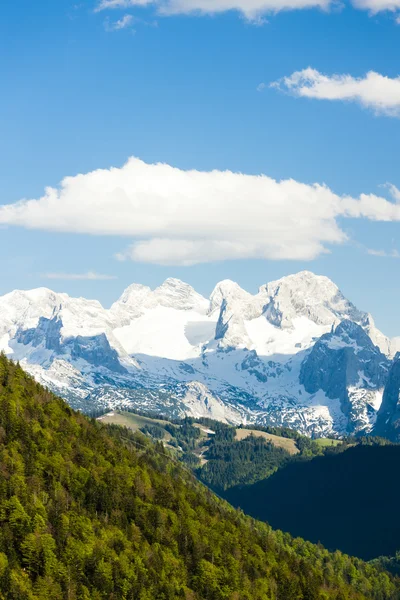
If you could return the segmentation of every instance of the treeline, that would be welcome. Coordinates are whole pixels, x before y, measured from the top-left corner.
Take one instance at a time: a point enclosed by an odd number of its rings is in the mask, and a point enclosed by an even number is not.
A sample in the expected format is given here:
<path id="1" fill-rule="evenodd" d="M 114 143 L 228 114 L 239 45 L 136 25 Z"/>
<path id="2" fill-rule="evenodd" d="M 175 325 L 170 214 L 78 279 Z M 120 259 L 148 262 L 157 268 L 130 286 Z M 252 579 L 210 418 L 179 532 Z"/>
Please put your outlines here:
<path id="1" fill-rule="evenodd" d="M 156 440 L 161 440 L 167 431 L 171 437 L 168 442 L 169 446 L 176 447 L 182 451 L 178 456 L 181 461 L 193 469 L 197 477 L 208 486 L 220 494 L 229 488 L 241 484 L 249 484 L 269 476 L 277 469 L 285 464 L 291 457 L 287 451 L 275 446 L 264 438 L 251 435 L 240 441 L 236 439 L 236 427 L 206 418 L 195 419 L 188 417 L 181 420 L 161 424 L 157 423 L 144 425 L 140 430 Z M 199 448 L 201 433 L 198 425 L 202 425 L 205 429 L 213 432 L 205 441 L 202 437 L 202 444 Z M 202 466 L 199 456 L 200 452 L 206 463 Z"/>
<path id="2" fill-rule="evenodd" d="M 399 581 L 381 570 L 337 552 L 331 554 L 323 548 L 272 530 L 269 526 L 246 517 L 215 496 L 170 457 L 161 444 L 119 427 L 108 427 L 71 410 L 64 402 L 40 386 L 19 367 L 0 355 L 0 598 L 8 600 L 302 600 L 391 600 L 400 597 Z"/>
<path id="3" fill-rule="evenodd" d="M 372 437 L 348 437 L 341 440 L 339 444 L 324 445 L 297 432 L 285 427 L 250 425 L 240 425 L 238 429 L 250 429 L 256 433 L 240 441 L 236 437 L 237 427 L 205 417 L 190 417 L 170 419 L 159 413 L 151 413 L 134 409 L 127 411 L 124 407 L 123 412 L 129 412 L 152 419 L 154 423 L 145 424 L 140 430 L 155 440 L 165 440 L 165 433 L 169 433 L 168 445 L 179 450 L 177 457 L 182 463 L 191 468 L 199 479 L 224 498 L 227 490 L 236 486 L 250 485 L 267 478 L 279 469 L 292 462 L 305 461 L 320 456 L 340 453 L 356 445 L 386 445 L 392 443 L 382 438 Z M 284 449 L 275 445 L 271 441 L 256 435 L 258 431 L 293 440 L 298 451 L 297 455 L 292 455 Z M 214 432 L 206 439 L 202 436 L 198 424 Z"/>
<path id="4" fill-rule="evenodd" d="M 204 466 L 196 470 L 198 478 L 220 494 L 226 490 L 236 485 L 250 484 L 270 475 L 290 459 L 290 454 L 285 450 L 275 446 L 261 437 L 249 436 L 241 441 L 233 440 L 219 440 L 217 435 L 211 439 L 209 447 L 205 455 L 207 462 Z"/>

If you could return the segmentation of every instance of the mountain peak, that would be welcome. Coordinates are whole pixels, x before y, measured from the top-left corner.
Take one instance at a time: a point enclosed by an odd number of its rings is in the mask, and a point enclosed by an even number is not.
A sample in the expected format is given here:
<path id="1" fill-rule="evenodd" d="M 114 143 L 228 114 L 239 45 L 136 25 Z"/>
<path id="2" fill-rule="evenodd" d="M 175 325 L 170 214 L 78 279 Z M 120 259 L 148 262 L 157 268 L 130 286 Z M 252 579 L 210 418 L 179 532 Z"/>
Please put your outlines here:
<path id="1" fill-rule="evenodd" d="M 239 284 L 229 279 L 225 279 L 216 284 L 216 285 L 210 296 L 210 306 L 209 310 L 210 314 L 221 308 L 223 301 L 227 304 L 231 305 L 233 304 L 242 306 L 241 307 L 244 311 L 244 306 L 254 299 L 252 295 L 239 286 Z"/>
<path id="2" fill-rule="evenodd" d="M 204 314 L 207 311 L 208 301 L 202 296 L 196 292 L 192 286 L 176 278 L 167 278 L 161 285 L 154 290 L 153 295 L 157 303 L 168 308 L 173 308 L 181 310 L 195 310 Z"/>
<path id="3" fill-rule="evenodd" d="M 151 288 L 147 286 L 137 283 L 133 283 L 127 287 L 122 294 L 118 302 L 125 304 L 137 301 L 144 298 L 151 293 Z"/>
<path id="4" fill-rule="evenodd" d="M 175 278 L 169 277 L 159 286 L 153 291 L 156 293 L 162 292 L 167 293 L 176 294 L 180 295 L 182 293 L 187 294 L 196 293 L 193 287 L 179 279 Z"/>
<path id="5" fill-rule="evenodd" d="M 303 271 L 287 276 L 275 281 L 268 283 L 260 288 L 260 292 L 266 295 L 269 300 L 265 313 L 267 319 L 274 325 L 285 328 L 292 327 L 295 317 L 305 317 L 319 325 L 326 326 L 331 326 L 344 319 L 350 319 L 356 322 L 361 322 L 365 317 L 365 313 L 361 312 L 350 302 L 346 299 L 337 286 L 328 277 L 317 275 L 309 271 Z"/>
<path id="6" fill-rule="evenodd" d="M 361 335 L 367 335 L 361 326 L 353 321 L 349 319 L 345 319 L 340 322 L 337 326 L 334 331 L 335 335 L 340 336 L 344 334 L 350 337 L 355 338 Z"/>
<path id="7" fill-rule="evenodd" d="M 303 290 L 308 290 L 311 292 L 317 292 L 318 296 L 337 293 L 339 290 L 336 284 L 326 276 L 318 275 L 310 271 L 304 270 L 297 273 L 288 275 L 259 287 L 259 292 L 267 291 L 272 292 L 282 288 L 295 290 L 299 289 Z"/>
<path id="8" fill-rule="evenodd" d="M 191 287 L 190 285 L 185 282 L 184 282 L 178 278 L 171 277 L 167 277 L 164 281 L 159 287 L 167 286 L 174 287 Z"/>

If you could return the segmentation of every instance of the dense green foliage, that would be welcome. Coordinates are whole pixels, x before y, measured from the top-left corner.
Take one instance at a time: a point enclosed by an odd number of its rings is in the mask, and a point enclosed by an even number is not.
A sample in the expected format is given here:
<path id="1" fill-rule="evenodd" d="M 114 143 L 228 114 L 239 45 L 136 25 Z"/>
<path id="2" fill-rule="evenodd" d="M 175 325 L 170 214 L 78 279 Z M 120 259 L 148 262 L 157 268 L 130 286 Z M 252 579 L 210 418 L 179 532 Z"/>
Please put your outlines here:
<path id="1" fill-rule="evenodd" d="M 246 428 L 254 429 L 282 437 L 292 439 L 296 442 L 296 445 L 302 456 L 309 456 L 309 457 L 321 455 L 324 451 L 322 447 L 314 440 L 301 434 L 294 430 L 284 427 L 262 426 L 250 425 Z"/>
<path id="2" fill-rule="evenodd" d="M 236 427 L 210 419 L 189 417 L 172 422 L 164 421 L 162 425 L 156 422 L 144 426 L 139 430 L 156 440 L 162 440 L 167 432 L 170 436 L 168 445 L 181 450 L 178 457 L 183 463 L 192 468 L 199 479 L 214 490 L 221 494 L 230 487 L 241 484 L 250 484 L 269 476 L 278 468 L 284 465 L 291 457 L 289 453 L 283 449 L 275 446 L 264 438 L 251 435 L 243 440 L 236 440 Z M 313 447 L 314 442 L 304 437 L 305 442 L 302 447 L 304 454 L 308 456 L 312 447 L 319 455 L 324 451 L 318 446 Z M 207 461 L 201 466 L 200 455 Z M 206 435 L 204 431 L 212 430 L 214 434 Z M 294 439 L 298 438 L 302 443 L 302 436 L 297 435 Z M 202 434 L 199 425 L 205 428 Z M 265 431 L 266 427 L 259 430 Z"/>
<path id="3" fill-rule="evenodd" d="M 160 426 L 156 424 L 154 425 L 145 425 L 139 430 L 143 432 L 143 433 L 148 434 L 148 435 L 156 440 L 160 440 L 164 438 L 165 433 L 165 429 Z"/>
<path id="4" fill-rule="evenodd" d="M 304 461 L 318 456 L 341 453 L 355 445 L 386 445 L 392 443 L 382 438 L 368 436 L 355 438 L 349 437 L 342 440 L 313 440 L 289 428 L 254 425 L 236 427 L 208 418 L 197 418 L 189 417 L 168 421 L 164 415 L 152 414 L 124 408 L 123 413 L 130 412 L 144 417 L 150 421 L 139 430 L 156 440 L 162 440 L 170 447 L 181 450 L 176 455 L 179 460 L 191 468 L 199 479 L 224 498 L 226 491 L 235 486 L 250 485 L 268 477 L 276 471 L 292 462 Z M 257 435 L 258 430 L 261 435 L 265 433 L 292 440 L 299 453 L 294 455 L 273 442 Z M 244 439 L 237 439 L 236 431 L 250 429 L 253 434 Z M 203 426 L 203 433 L 200 432 L 199 426 Z M 207 435 L 208 429 L 214 433 Z M 169 438 L 165 437 L 168 432 Z"/>
<path id="5" fill-rule="evenodd" d="M 328 600 L 395 599 L 399 597 L 399 582 L 384 572 L 337 552 L 331 555 L 323 548 L 278 532 L 235 511 L 194 479 L 190 473 L 166 454 L 161 443 L 155 444 L 140 433 L 135 435 L 120 427 L 107 427 L 75 412 L 1 355 L 0 360 L 0 598 L 14 600 L 106 600 L 267 600 Z"/>
<path id="6" fill-rule="evenodd" d="M 198 427 L 193 426 L 190 419 L 184 419 L 179 426 L 177 426 L 170 424 L 165 425 L 165 429 L 173 438 L 178 446 L 185 452 L 191 451 L 195 448 L 196 442 L 200 436 L 200 431 Z"/>
<path id="7" fill-rule="evenodd" d="M 209 447 L 205 455 L 207 463 L 196 471 L 197 476 L 210 487 L 220 493 L 231 487 L 241 484 L 249 484 L 269 476 L 291 458 L 289 453 L 283 449 L 276 446 L 262 438 L 251 435 L 244 440 L 238 441 L 233 439 L 223 440 L 216 434 L 210 441 Z"/>
<path id="8" fill-rule="evenodd" d="M 370 561 L 371 564 L 378 567 L 381 567 L 397 576 L 400 576 L 400 551 L 397 551 L 395 555 L 390 557 L 384 556 L 379 557 Z"/>
<path id="9" fill-rule="evenodd" d="M 320 542 L 332 550 L 338 549 L 368 560 L 383 555 L 394 555 L 400 548 L 400 514 L 398 510 L 398 500 L 400 492 L 400 483 L 396 474 L 400 463 L 400 446 L 391 444 L 379 438 L 372 438 L 344 451 L 333 449 L 326 455 L 309 460 L 294 460 L 267 479 L 253 485 L 232 488 L 224 495 L 234 506 L 238 506 L 253 517 L 268 521 L 272 526 L 316 542 Z"/>
<path id="10" fill-rule="evenodd" d="M 215 491 L 223 495 L 226 490 L 234 486 L 254 483 L 269 476 L 288 462 L 295 459 L 289 452 L 275 445 L 270 441 L 256 435 L 250 435 L 245 439 L 240 440 L 236 439 L 236 427 L 207 418 L 197 418 L 187 417 L 183 419 L 177 419 L 172 422 L 166 422 L 164 417 L 157 415 L 157 419 L 164 418 L 163 424 L 146 425 L 140 430 L 156 440 L 163 439 L 163 433 L 168 432 L 171 437 L 167 445 L 183 450 L 178 456 L 182 462 L 194 469 L 197 477 Z M 299 451 L 299 456 L 310 458 L 324 453 L 325 449 L 312 440 L 287 428 L 252 426 L 251 429 L 272 434 L 278 436 L 293 439 Z M 201 436 L 199 424 L 215 433 L 207 437 Z M 205 464 L 200 465 L 199 455 L 206 460 Z"/>

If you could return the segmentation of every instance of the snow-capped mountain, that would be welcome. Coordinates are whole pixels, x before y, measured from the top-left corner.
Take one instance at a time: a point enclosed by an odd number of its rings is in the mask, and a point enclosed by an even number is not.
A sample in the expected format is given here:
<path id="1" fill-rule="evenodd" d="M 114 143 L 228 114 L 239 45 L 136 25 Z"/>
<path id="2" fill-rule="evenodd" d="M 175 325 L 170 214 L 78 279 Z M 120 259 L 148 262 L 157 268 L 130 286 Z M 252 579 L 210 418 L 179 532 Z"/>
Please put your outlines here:
<path id="1" fill-rule="evenodd" d="M 377 330 L 370 315 L 359 310 L 346 299 L 330 279 L 304 271 L 261 286 L 257 294 L 251 295 L 234 282 L 226 280 L 217 284 L 209 299 L 204 298 L 189 285 L 175 279 L 168 279 L 155 290 L 138 284 L 130 285 L 108 310 L 97 301 L 75 298 L 43 288 L 27 291 L 15 291 L 0 298 L 0 350 L 18 361 L 40 381 L 64 397 L 74 406 L 85 410 L 127 404 L 175 415 L 207 415 L 230 422 L 255 422 L 286 425 L 312 435 L 363 431 L 368 433 L 374 425 L 390 367 L 391 357 L 399 343 L 392 342 Z"/>

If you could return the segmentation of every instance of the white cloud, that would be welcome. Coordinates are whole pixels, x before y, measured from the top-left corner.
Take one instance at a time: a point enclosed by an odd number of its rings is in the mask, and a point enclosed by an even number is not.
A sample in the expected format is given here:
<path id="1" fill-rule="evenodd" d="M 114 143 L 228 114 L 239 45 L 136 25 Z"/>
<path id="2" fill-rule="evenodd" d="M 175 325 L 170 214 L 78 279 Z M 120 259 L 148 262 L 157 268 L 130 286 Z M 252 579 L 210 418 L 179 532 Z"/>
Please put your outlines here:
<path id="1" fill-rule="evenodd" d="M 66 273 L 48 273 L 42 274 L 42 277 L 47 279 L 58 280 L 111 280 L 117 279 L 116 276 L 101 274 L 91 271 L 82 274 Z"/>
<path id="2" fill-rule="evenodd" d="M 397 187 L 389 188 L 393 201 L 371 194 L 363 194 L 358 198 L 339 196 L 322 184 L 305 184 L 292 180 L 277 181 L 265 175 L 254 176 L 226 171 L 184 171 L 165 164 L 147 164 L 136 158 L 131 158 L 123 167 L 98 170 L 63 179 L 59 188 L 47 188 L 41 198 L 21 201 L 0 207 L 0 225 L 13 225 L 32 229 L 97 235 L 130 236 L 135 242 L 118 255 L 119 259 L 130 259 L 150 263 L 186 265 L 219 260 L 249 258 L 310 260 L 329 250 L 329 245 L 346 242 L 347 236 L 338 224 L 338 218 L 364 218 L 383 221 L 400 221 L 400 202 L 396 202 Z"/>
<path id="3" fill-rule="evenodd" d="M 352 0 L 353 7 L 363 10 L 368 10 L 372 15 L 376 14 L 380 12 L 387 11 L 394 12 L 400 9 L 400 0 Z"/>
<path id="4" fill-rule="evenodd" d="M 265 83 L 263 82 L 261 82 L 256 88 L 257 91 L 260 92 L 262 91 L 267 87 Z"/>
<path id="5" fill-rule="evenodd" d="M 400 253 L 395 249 L 394 249 L 389 252 L 383 250 L 367 249 L 367 253 L 370 255 L 378 257 L 389 258 L 400 258 Z"/>
<path id="6" fill-rule="evenodd" d="M 135 18 L 131 15 L 127 14 L 120 19 L 114 22 L 110 22 L 109 18 L 105 22 L 105 27 L 107 31 L 118 31 L 129 28 L 133 25 L 134 19 Z"/>
<path id="7" fill-rule="evenodd" d="M 296 96 L 327 100 L 346 101 L 353 101 L 373 110 L 378 114 L 382 114 L 390 116 L 400 116 L 400 77 L 392 78 L 387 77 L 373 71 L 368 72 L 365 77 L 358 78 L 345 74 L 335 74 L 331 76 L 325 75 L 314 69 L 308 68 L 296 72 L 271 84 L 271 86 L 290 93 Z"/>
<path id="8" fill-rule="evenodd" d="M 153 3 L 153 0 L 101 0 L 94 11 L 99 12 L 108 9 L 118 9 L 129 8 L 139 6 L 144 6 Z"/>
<path id="9" fill-rule="evenodd" d="M 344 3 L 340 0 L 99 0 L 95 12 L 111 9 L 124 9 L 133 7 L 153 5 L 158 13 L 166 15 L 177 14 L 214 14 L 234 10 L 240 12 L 248 19 L 258 24 L 263 24 L 262 15 L 288 10 L 319 8 L 323 10 L 328 10 L 333 7 L 342 7 Z M 400 10 L 400 0 L 351 0 L 352 6 L 357 9 L 367 11 L 372 15 L 382 12 L 396 12 Z M 396 17 L 396 22 L 400 22 L 400 17 Z"/>
<path id="10" fill-rule="evenodd" d="M 257 24 L 261 24 L 265 22 L 261 17 L 265 14 L 289 10 L 315 8 L 315 7 L 326 10 L 337 3 L 337 0 L 100 0 L 96 10 L 97 12 L 108 9 L 124 9 L 132 7 L 151 5 L 155 7 L 158 13 L 166 15 L 177 14 L 213 14 L 220 13 L 232 10 L 240 12 L 248 19 L 253 21 Z"/>

